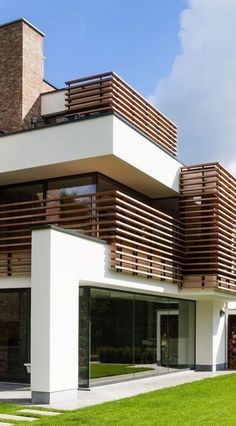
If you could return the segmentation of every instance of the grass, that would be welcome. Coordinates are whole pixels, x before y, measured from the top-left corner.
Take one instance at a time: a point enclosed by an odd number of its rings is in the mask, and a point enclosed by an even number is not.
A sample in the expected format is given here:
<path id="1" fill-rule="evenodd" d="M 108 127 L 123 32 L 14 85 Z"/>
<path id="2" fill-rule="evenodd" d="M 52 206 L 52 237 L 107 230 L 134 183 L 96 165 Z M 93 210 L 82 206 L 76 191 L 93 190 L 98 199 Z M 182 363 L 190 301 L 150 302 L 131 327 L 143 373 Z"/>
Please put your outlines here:
<path id="1" fill-rule="evenodd" d="M 142 372 L 153 370 L 152 368 L 142 367 L 134 367 L 130 365 L 126 364 L 120 364 L 92 363 L 90 364 L 91 372 L 91 378 L 97 378 L 127 374 L 137 373 Z"/>
<path id="2" fill-rule="evenodd" d="M 52 418 L 43 418 L 33 422 L 37 426 L 65 426 L 69 425 L 104 426 L 168 426 L 219 426 L 217 425 L 231 426 L 236 425 L 236 405 L 234 401 L 234 396 L 236 392 L 236 374 L 232 374 L 204 380 L 149 393 L 138 396 L 74 411 L 66 413 L 60 416 Z M 14 412 L 15 406 L 8 405 L 0 405 L 0 412 Z M 21 426 L 29 424 L 28 422 L 16 422 Z"/>

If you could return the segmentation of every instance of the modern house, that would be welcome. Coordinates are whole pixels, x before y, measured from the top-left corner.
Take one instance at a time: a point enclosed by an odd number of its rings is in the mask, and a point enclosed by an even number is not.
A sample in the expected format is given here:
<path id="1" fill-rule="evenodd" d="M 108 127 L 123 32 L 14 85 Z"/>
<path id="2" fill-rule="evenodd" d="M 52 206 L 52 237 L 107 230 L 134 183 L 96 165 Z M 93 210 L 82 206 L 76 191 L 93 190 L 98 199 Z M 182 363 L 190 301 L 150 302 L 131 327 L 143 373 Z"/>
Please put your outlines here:
<path id="1" fill-rule="evenodd" d="M 31 382 L 33 402 L 50 402 L 77 397 L 77 390 L 112 381 L 146 377 L 184 369 L 214 370 L 227 368 L 230 355 L 227 334 L 233 335 L 236 324 L 232 315 L 227 330 L 228 302 L 236 302 L 236 180 L 218 163 L 185 166 L 177 159 L 177 127 L 112 71 L 67 82 L 64 88 L 58 89 L 43 79 L 43 33 L 22 18 L 0 26 L 0 326 L 0 381 Z M 30 376 L 24 365 L 30 363 Z"/>

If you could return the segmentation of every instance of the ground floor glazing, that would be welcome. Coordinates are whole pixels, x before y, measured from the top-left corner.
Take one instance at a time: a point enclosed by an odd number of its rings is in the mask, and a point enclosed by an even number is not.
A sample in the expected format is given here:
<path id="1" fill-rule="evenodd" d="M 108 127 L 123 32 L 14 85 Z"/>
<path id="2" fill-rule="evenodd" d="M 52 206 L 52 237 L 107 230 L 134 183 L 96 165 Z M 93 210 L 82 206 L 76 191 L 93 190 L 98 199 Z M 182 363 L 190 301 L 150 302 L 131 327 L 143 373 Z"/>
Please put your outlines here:
<path id="1" fill-rule="evenodd" d="M 195 364 L 195 302 L 178 299 L 98 288 L 86 287 L 81 287 L 79 291 L 79 387 L 88 387 L 100 384 L 152 375 L 161 374 L 183 368 L 193 368 Z M 0 290 L 0 381 L 29 382 L 30 378 L 26 371 L 25 364 L 30 362 L 30 289 L 12 289 L 10 290 Z"/>
<path id="2" fill-rule="evenodd" d="M 183 368 L 194 368 L 195 362 L 195 302 L 185 300 L 161 297 L 99 288 L 81 287 L 79 295 L 79 387 L 88 387 L 100 384 L 152 375 L 157 375 Z"/>

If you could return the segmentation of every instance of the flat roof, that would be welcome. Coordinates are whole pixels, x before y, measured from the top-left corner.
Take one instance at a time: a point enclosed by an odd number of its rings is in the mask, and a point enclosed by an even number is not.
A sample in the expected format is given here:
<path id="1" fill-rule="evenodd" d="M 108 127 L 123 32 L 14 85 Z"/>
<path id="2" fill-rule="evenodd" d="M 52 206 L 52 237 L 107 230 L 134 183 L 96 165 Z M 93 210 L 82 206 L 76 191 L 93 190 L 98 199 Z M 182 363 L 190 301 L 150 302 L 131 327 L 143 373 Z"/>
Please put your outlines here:
<path id="1" fill-rule="evenodd" d="M 26 19 L 24 18 L 18 18 L 20 19 L 13 20 L 9 22 L 2 24 L 0 24 L 0 28 L 7 26 L 9 26 L 16 23 L 20 22 L 24 22 L 25 23 L 41 35 L 44 36 L 45 36 L 45 34 L 32 24 Z"/>

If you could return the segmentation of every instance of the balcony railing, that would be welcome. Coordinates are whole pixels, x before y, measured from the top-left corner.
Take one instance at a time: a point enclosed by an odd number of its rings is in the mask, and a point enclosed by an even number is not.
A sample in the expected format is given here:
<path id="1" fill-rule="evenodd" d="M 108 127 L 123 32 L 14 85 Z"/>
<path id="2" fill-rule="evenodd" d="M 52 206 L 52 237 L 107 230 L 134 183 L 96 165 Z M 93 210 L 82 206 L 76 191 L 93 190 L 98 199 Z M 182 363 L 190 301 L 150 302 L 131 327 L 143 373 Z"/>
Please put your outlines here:
<path id="1" fill-rule="evenodd" d="M 101 74 L 66 82 L 67 87 L 66 94 L 66 114 L 73 114 L 77 113 L 80 116 L 109 112 L 116 112 L 140 130 L 154 142 L 165 150 L 173 155 L 177 155 L 177 130 L 176 126 L 134 90 L 117 75 L 111 71 L 107 73 Z"/>
<path id="2" fill-rule="evenodd" d="M 119 272 L 125 272 L 169 282 L 181 283 L 182 279 L 181 269 L 182 253 L 182 231 L 180 223 L 175 219 L 117 190 L 83 195 L 58 196 L 53 197 L 0 205 L 0 275 L 17 275 L 30 273 L 31 239 L 31 229 L 35 226 L 39 227 L 47 224 L 51 224 L 103 239 L 109 242 L 111 246 L 110 267 Z"/>
<path id="3" fill-rule="evenodd" d="M 225 290 L 236 291 L 236 180 L 221 166 L 217 163 L 211 164 L 199 165 L 182 168 L 181 179 L 180 214 L 184 227 L 184 274 L 183 287 L 194 288 L 219 288 Z"/>

